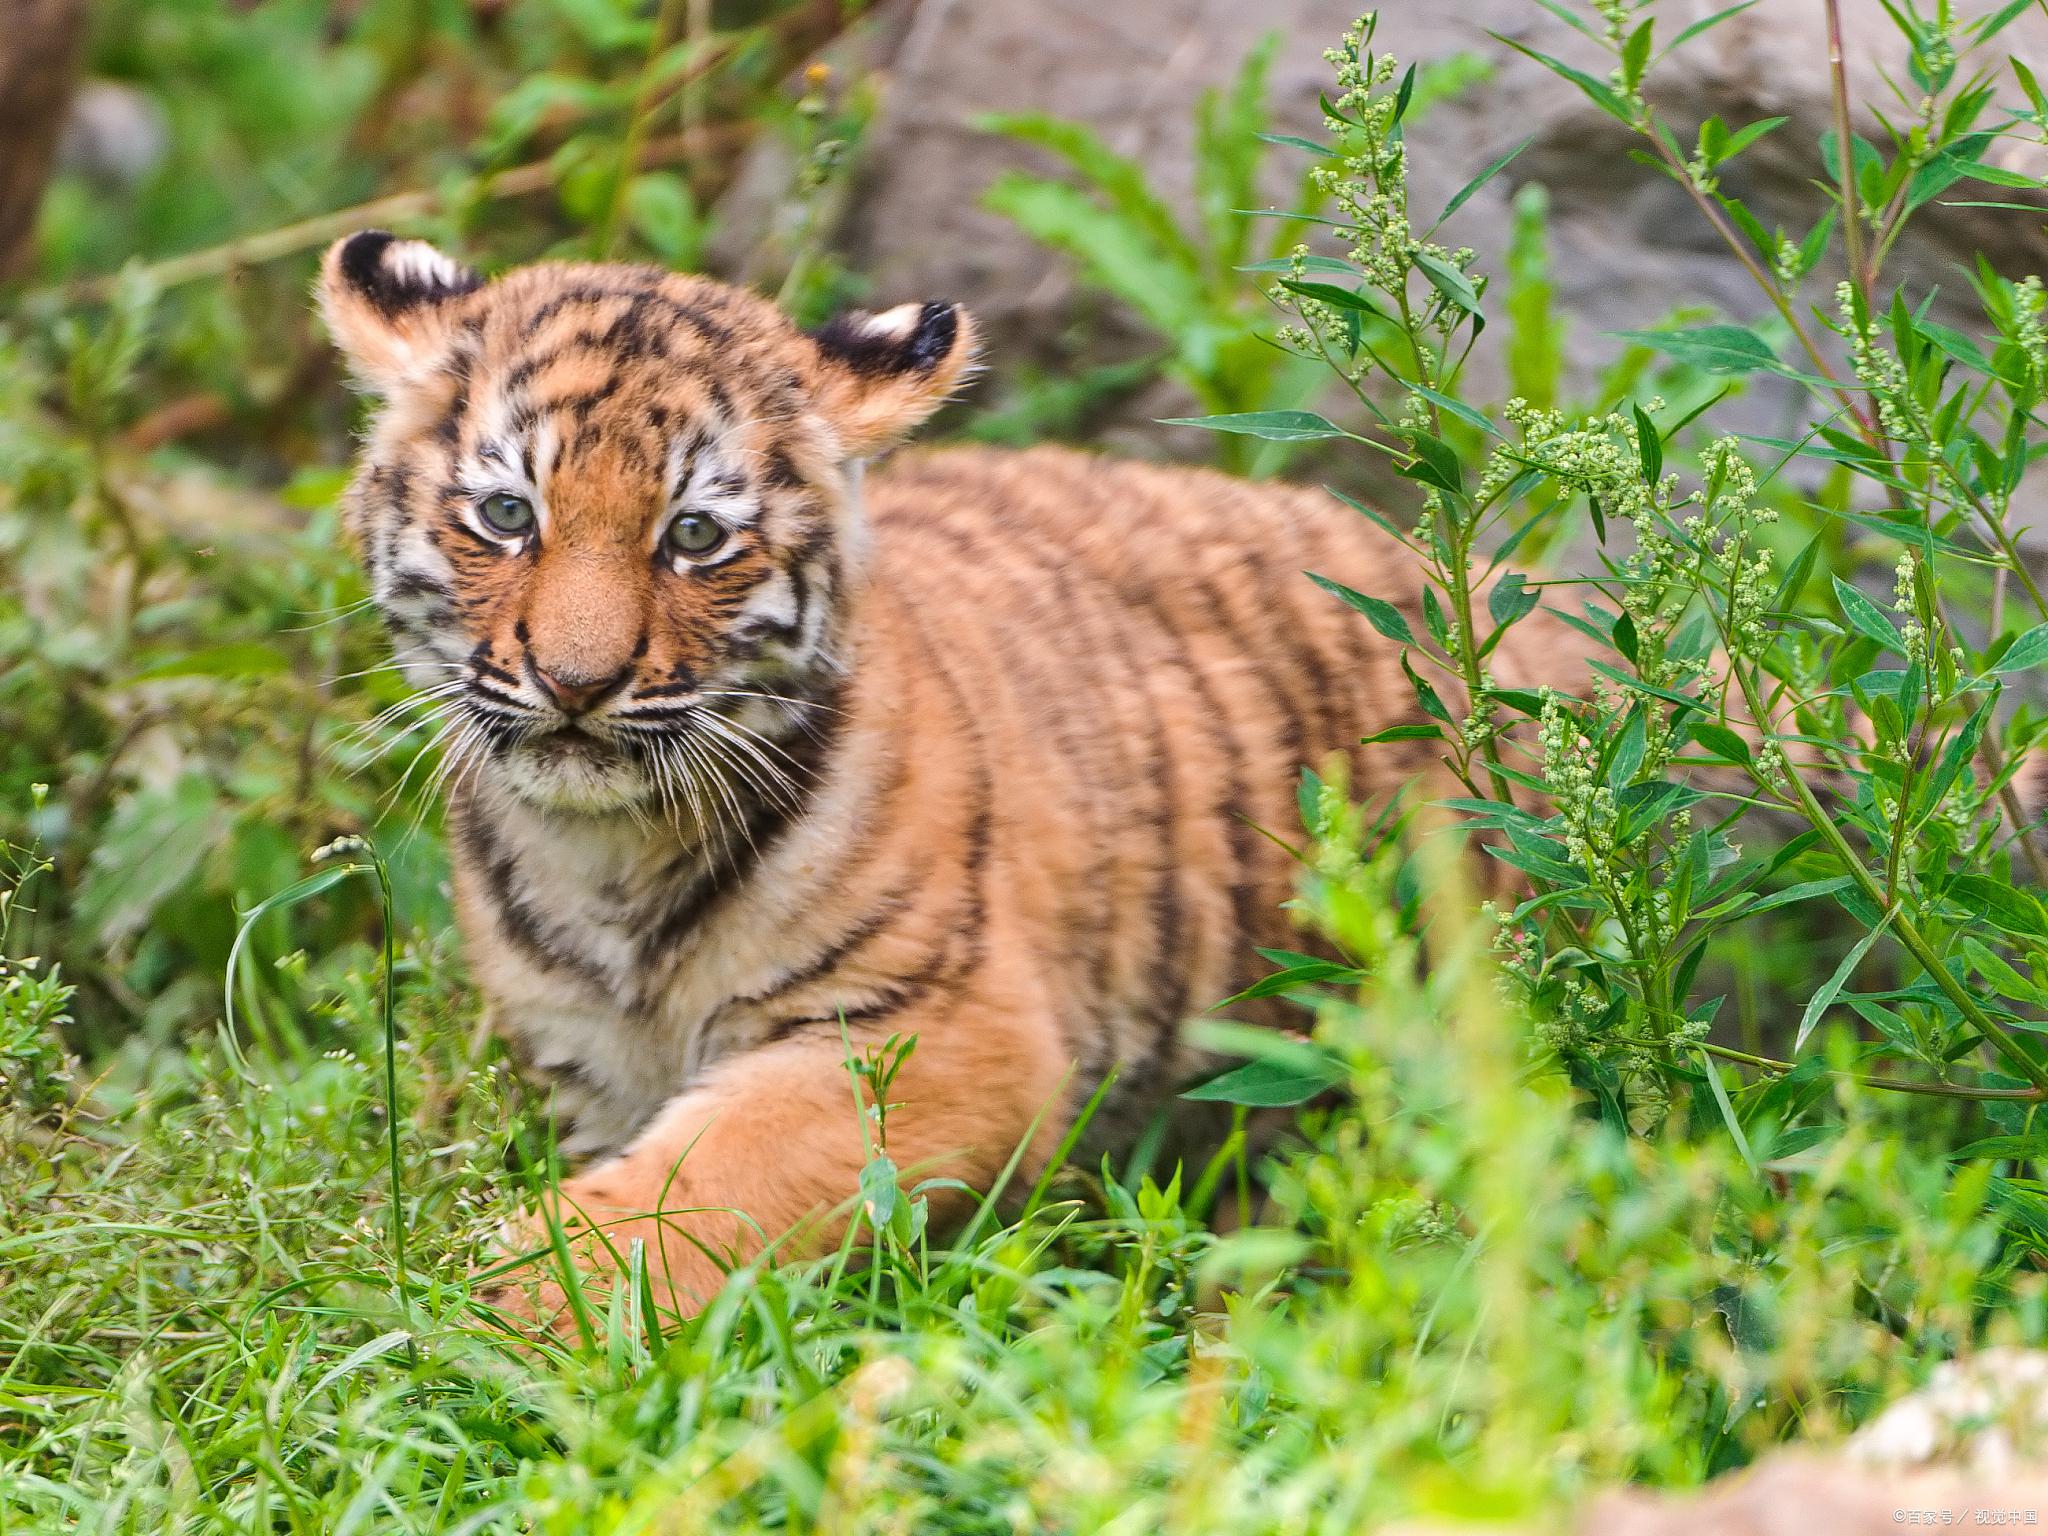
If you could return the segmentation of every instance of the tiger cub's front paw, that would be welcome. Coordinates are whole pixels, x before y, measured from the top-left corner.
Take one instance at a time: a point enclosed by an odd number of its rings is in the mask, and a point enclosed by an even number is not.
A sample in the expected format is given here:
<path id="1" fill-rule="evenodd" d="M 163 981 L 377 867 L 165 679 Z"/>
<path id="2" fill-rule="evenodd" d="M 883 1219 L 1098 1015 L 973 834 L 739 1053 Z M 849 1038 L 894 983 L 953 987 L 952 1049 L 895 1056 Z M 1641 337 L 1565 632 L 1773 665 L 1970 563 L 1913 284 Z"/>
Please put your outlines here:
<path id="1" fill-rule="evenodd" d="M 685 1219 L 672 1212 L 649 1216 L 650 1202 L 635 1206 L 613 1170 L 602 1168 L 567 1180 L 549 1196 L 547 1208 L 510 1222 L 501 1237 L 502 1251 L 523 1261 L 479 1297 L 483 1305 L 514 1320 L 543 1327 L 567 1340 L 579 1334 L 576 1299 L 594 1322 L 606 1315 L 617 1279 L 635 1270 L 635 1254 L 650 1283 L 656 1308 L 684 1317 L 696 1315 L 724 1281 L 724 1272 L 679 1223 Z M 566 1248 L 573 1268 L 564 1274 L 560 1249 Z M 562 1242 L 558 1247 L 553 1227 L 559 1226 Z"/>

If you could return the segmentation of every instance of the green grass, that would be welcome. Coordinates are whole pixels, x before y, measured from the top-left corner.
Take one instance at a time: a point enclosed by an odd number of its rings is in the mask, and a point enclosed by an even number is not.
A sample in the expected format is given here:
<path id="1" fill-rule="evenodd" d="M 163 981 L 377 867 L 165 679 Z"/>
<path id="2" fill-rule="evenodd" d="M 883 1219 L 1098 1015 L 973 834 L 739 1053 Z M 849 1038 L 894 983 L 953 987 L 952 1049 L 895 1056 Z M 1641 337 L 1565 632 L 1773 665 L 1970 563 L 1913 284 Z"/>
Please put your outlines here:
<path id="1" fill-rule="evenodd" d="M 1755 1177 L 1722 1138 L 1626 1138 L 1576 1111 L 1477 951 L 1453 943 L 1417 981 L 1418 938 L 1390 915 L 1395 853 L 1364 860 L 1333 844 L 1314 900 L 1379 977 L 1358 997 L 1325 997 L 1319 1038 L 1342 1061 L 1355 1106 L 1309 1116 L 1301 1143 L 1277 1159 L 1260 1224 L 1218 1237 L 1173 1179 L 1164 1187 L 1072 1172 L 955 1245 L 880 1210 L 885 1236 L 814 1265 L 746 1270 L 693 1322 L 640 1313 L 628 1288 L 599 1312 L 590 1341 L 517 1344 L 479 1311 L 472 1275 L 499 1262 L 492 1235 L 529 1189 L 546 1130 L 473 1027 L 450 946 L 413 938 L 398 948 L 397 1104 L 388 1098 L 375 952 L 288 971 L 273 999 L 276 1051 L 202 1040 L 138 1078 L 117 1057 L 90 1081 L 52 1045 L 64 990 L 37 966 L 11 966 L 0 1005 L 0 1058 L 11 1092 L 0 1193 L 0 1529 L 139 1532 L 910 1530 L 1349 1531 L 1414 1510 L 1477 1514 L 1537 1510 L 1621 1477 L 1687 1485 L 1794 1432 L 1827 1437 L 1971 1338 L 2039 1336 L 2039 1276 L 2013 1277 L 1975 1177 L 1914 1153 L 1883 1097 L 1812 1083 L 1842 1127 L 1824 1151 L 1777 1157 L 1778 1121 L 1751 1122 Z M 386 1138 L 395 1123 L 406 1266 L 396 1262 Z"/>

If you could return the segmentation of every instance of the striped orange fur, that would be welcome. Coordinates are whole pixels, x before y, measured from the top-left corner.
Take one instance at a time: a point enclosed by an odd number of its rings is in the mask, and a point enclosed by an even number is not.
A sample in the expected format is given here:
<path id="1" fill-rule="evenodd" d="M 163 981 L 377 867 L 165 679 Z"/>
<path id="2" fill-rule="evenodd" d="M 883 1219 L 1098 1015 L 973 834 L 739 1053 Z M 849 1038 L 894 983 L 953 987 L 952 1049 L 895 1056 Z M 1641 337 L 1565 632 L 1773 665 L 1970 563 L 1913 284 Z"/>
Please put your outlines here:
<path id="1" fill-rule="evenodd" d="M 644 1238 L 679 1307 L 699 1305 L 721 1277 L 714 1255 L 742 1258 L 795 1230 L 788 1252 L 831 1239 L 830 1209 L 854 1191 L 865 1155 L 843 1045 L 916 1037 L 892 1094 L 888 1148 L 899 1166 L 984 1186 L 1037 1124 L 1028 1161 L 1042 1161 L 1112 1066 L 1120 1075 L 1095 1129 L 1127 1134 L 1197 1068 L 1180 1024 L 1250 981 L 1257 946 L 1289 943 L 1290 857 L 1256 828 L 1288 829 L 1298 771 L 1415 712 L 1393 648 L 1301 576 L 1310 569 L 1374 593 L 1413 588 L 1404 553 L 1370 523 L 1318 493 L 1061 452 L 954 450 L 900 457 L 863 479 L 861 462 L 908 432 L 960 383 L 974 354 L 972 322 L 952 305 L 909 305 L 803 333 L 759 297 L 703 279 L 628 267 L 530 266 L 487 284 L 429 247 L 371 232 L 340 242 L 325 260 L 320 302 L 360 379 L 382 399 L 349 500 L 349 517 L 401 660 L 450 710 L 449 813 L 462 931 L 494 1025 L 555 1089 L 571 1150 L 591 1161 L 564 1185 L 565 1208 L 603 1227 L 618 1252 Z M 1371 794 L 1432 766 L 1428 742 L 1358 754 L 1351 782 Z"/>

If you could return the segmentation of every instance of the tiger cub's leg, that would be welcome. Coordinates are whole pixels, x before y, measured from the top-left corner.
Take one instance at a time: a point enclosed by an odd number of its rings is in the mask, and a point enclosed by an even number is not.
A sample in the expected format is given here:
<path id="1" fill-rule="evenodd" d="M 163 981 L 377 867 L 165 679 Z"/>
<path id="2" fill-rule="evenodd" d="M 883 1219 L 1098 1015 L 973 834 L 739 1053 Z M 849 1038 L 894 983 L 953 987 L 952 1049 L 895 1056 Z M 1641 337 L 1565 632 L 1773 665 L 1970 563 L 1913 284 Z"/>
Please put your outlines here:
<path id="1" fill-rule="evenodd" d="M 626 1152 L 563 1181 L 556 1210 L 578 1261 L 599 1283 L 641 1243 L 658 1304 L 693 1315 L 720 1289 L 727 1268 L 774 1246 L 780 1258 L 797 1259 L 828 1251 L 844 1231 L 843 1203 L 855 1193 L 875 1130 L 869 1121 L 866 1141 L 840 1029 L 821 1023 L 794 1037 L 736 1056 L 669 1102 Z M 1050 1155 L 1066 1125 L 1067 1053 L 1050 1018 L 1024 1017 L 992 1005 L 954 1008 L 943 1017 L 896 1017 L 852 1032 L 855 1056 L 895 1035 L 917 1037 L 888 1090 L 885 1148 L 908 1184 L 941 1175 L 985 1191 L 1038 1120 L 1038 1131 L 1020 1166 L 1032 1178 Z M 537 1302 L 516 1281 L 493 1304 L 567 1328 L 573 1322 L 556 1282 L 539 1285 Z M 935 1223 L 964 1216 L 967 1197 L 954 1190 L 935 1197 Z M 545 1228 L 536 1220 L 521 1239 L 527 1250 L 546 1245 Z"/>

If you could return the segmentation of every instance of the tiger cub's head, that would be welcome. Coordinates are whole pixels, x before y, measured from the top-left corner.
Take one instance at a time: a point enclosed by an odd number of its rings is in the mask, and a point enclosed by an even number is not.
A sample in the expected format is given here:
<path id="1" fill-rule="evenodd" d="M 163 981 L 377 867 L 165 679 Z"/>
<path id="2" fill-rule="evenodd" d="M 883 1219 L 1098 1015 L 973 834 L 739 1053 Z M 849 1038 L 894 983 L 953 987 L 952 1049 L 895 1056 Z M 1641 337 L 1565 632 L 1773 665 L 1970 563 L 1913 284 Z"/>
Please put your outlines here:
<path id="1" fill-rule="evenodd" d="M 921 423 L 961 380 L 973 357 L 973 324 L 958 306 L 933 303 L 848 315 L 806 334 L 761 297 L 710 280 L 633 266 L 534 265 L 488 281 L 424 243 L 366 231 L 337 242 L 323 261 L 318 302 L 359 383 L 381 399 L 350 494 L 348 516 L 407 676 L 439 701 L 451 720 L 450 750 L 491 784 L 556 811 L 638 813 L 642 803 L 763 777 L 774 745 L 805 726 L 832 686 L 859 556 L 858 463 Z"/>

